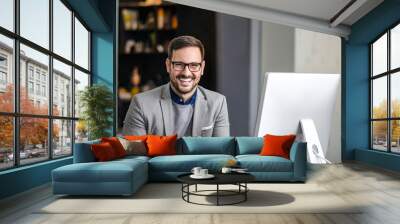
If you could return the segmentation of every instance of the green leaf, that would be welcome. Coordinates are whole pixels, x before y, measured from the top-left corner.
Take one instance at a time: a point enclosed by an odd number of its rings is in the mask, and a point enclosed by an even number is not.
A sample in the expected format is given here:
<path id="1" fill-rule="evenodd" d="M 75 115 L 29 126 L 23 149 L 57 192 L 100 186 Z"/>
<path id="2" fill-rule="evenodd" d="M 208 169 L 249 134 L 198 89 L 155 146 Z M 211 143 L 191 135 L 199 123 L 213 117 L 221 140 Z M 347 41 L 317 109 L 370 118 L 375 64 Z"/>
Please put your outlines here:
<path id="1" fill-rule="evenodd" d="M 94 84 L 93 86 L 87 87 L 79 93 L 80 98 L 79 105 L 82 109 L 81 119 L 85 120 L 89 134 L 89 139 L 96 139 L 102 137 L 109 136 L 107 129 L 111 127 L 113 123 L 112 121 L 113 109 L 114 102 L 112 93 L 109 88 L 104 85 L 100 84 Z"/>

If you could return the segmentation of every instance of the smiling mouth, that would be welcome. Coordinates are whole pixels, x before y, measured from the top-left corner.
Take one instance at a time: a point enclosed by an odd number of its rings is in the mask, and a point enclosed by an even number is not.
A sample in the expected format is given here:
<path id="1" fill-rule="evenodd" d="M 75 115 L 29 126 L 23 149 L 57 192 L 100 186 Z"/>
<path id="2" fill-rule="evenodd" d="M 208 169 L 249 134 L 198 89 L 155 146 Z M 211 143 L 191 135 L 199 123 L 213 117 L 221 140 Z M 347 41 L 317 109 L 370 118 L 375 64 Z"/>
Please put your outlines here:
<path id="1" fill-rule="evenodd" d="M 179 82 L 183 84 L 188 84 L 194 80 L 196 78 L 192 77 L 179 76 L 178 78 L 177 76 L 177 80 L 181 81 Z"/>

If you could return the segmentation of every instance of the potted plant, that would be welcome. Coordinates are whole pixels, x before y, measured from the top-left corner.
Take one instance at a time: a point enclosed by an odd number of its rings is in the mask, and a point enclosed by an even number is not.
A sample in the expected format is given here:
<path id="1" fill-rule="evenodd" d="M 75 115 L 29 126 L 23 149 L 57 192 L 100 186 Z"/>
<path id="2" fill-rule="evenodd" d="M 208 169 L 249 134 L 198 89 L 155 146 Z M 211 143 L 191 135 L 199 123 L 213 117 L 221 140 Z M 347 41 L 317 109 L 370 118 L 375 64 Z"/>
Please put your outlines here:
<path id="1" fill-rule="evenodd" d="M 81 119 L 78 123 L 79 127 L 84 126 L 86 127 L 89 140 L 97 139 L 103 137 L 111 135 L 108 131 L 112 126 L 113 104 L 113 100 L 112 93 L 109 88 L 104 85 L 100 84 L 95 84 L 87 87 L 82 91 L 80 92 L 79 105 L 82 110 L 81 115 Z"/>

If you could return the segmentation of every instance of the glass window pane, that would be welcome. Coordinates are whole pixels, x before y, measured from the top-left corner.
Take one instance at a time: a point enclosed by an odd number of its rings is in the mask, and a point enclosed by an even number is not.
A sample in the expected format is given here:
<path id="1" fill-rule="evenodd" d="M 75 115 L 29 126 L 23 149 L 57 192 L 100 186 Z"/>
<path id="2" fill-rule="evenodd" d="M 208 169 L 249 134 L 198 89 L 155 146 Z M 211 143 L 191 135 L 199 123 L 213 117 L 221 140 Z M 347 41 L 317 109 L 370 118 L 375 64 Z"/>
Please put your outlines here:
<path id="1" fill-rule="evenodd" d="M 75 19 L 75 63 L 79 65 L 84 68 L 89 70 L 89 33 L 86 29 L 76 17 Z"/>
<path id="2" fill-rule="evenodd" d="M 400 24 L 391 30 L 391 69 L 394 69 L 400 67 Z"/>
<path id="3" fill-rule="evenodd" d="M 49 158 L 48 149 L 48 119 L 39 118 L 21 117 L 20 120 L 20 164 L 25 164 L 32 163 L 48 159 Z"/>
<path id="4" fill-rule="evenodd" d="M 31 41 L 43 47 L 48 49 L 49 43 L 49 0 L 34 0 L 36 1 L 28 0 L 20 0 L 20 32 L 22 36 Z"/>
<path id="5" fill-rule="evenodd" d="M 13 123 L 13 118 L 10 116 L 0 116 L 0 166 L 0 170 L 3 169 L 7 168 L 12 167 L 14 163 L 13 144 L 13 128 L 14 130 Z"/>
<path id="6" fill-rule="evenodd" d="M 372 67 L 373 65 L 373 76 L 380 74 L 387 71 L 387 33 L 380 38 L 372 45 L 373 51 L 373 57 L 372 55 L 373 62 Z"/>
<path id="7" fill-rule="evenodd" d="M 0 3 L 0 26 L 7 29 L 11 31 L 14 31 L 14 25 L 13 21 L 14 15 L 14 8 L 13 4 L 14 0 L 1 0 Z"/>
<path id="8" fill-rule="evenodd" d="M 75 69 L 75 95 L 74 93 L 75 99 L 75 117 L 79 117 L 81 113 L 81 108 L 79 107 L 80 101 L 80 92 L 84 90 L 86 86 L 89 86 L 89 75 L 80 71 L 81 70 Z"/>
<path id="9" fill-rule="evenodd" d="M 0 111 L 5 112 L 14 112 L 14 88 L 13 57 L 13 40 L 2 35 L 0 35 Z"/>
<path id="10" fill-rule="evenodd" d="M 391 151 L 393 152 L 400 153 L 400 120 L 395 120 L 391 121 Z"/>
<path id="11" fill-rule="evenodd" d="M 70 120 L 53 120 L 53 156 L 54 158 L 68 155 L 72 155 L 72 121 Z"/>
<path id="12" fill-rule="evenodd" d="M 72 35 L 72 23 L 71 25 L 72 12 L 59 0 L 53 0 L 53 18 L 54 16 L 53 25 L 53 51 L 71 61 L 71 51 L 72 45 L 71 41 Z"/>
<path id="13" fill-rule="evenodd" d="M 77 120 L 79 121 L 75 121 L 75 143 L 79 142 L 83 142 L 88 141 L 88 129 L 85 121 L 83 120 Z"/>
<path id="14" fill-rule="evenodd" d="M 72 117 L 72 77 L 71 72 L 72 74 L 71 66 L 65 64 L 55 59 L 53 61 L 53 92 L 52 90 L 53 98 L 53 115 L 67 117 Z"/>
<path id="15" fill-rule="evenodd" d="M 372 118 L 387 118 L 387 78 L 386 76 L 375 79 L 374 78 L 372 85 L 373 91 L 372 95 L 373 99 L 372 98 L 373 109 L 373 113 Z"/>
<path id="16" fill-rule="evenodd" d="M 384 151 L 387 151 L 387 121 L 373 121 L 372 124 L 372 129 L 373 149 Z"/>
<path id="17" fill-rule="evenodd" d="M 30 114 L 36 114 L 47 115 L 48 113 L 49 100 L 48 87 L 48 65 L 49 57 L 46 55 L 26 46 L 21 43 L 20 72 L 20 107 L 21 113 Z"/>
<path id="18" fill-rule="evenodd" d="M 396 73 L 391 75 L 391 116 L 394 117 L 399 117 L 400 119 L 400 72 Z"/>

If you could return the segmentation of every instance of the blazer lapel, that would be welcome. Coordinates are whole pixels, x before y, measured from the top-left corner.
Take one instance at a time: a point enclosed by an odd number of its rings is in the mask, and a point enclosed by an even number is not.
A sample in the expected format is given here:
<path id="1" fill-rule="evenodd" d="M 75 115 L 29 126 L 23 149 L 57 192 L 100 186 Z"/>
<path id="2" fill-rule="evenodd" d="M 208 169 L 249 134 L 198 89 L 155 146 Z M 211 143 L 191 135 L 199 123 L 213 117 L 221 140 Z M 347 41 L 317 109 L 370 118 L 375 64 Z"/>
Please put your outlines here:
<path id="1" fill-rule="evenodd" d="M 200 88 L 197 89 L 197 93 L 196 100 L 194 110 L 193 119 L 192 136 L 201 136 L 201 128 L 204 126 L 202 117 L 207 116 L 208 107 L 207 106 L 207 101 L 204 95 L 200 89 Z"/>
<path id="2" fill-rule="evenodd" d="M 169 89 L 169 84 L 167 84 L 163 89 L 161 95 L 160 104 L 162 112 L 163 120 L 165 135 L 172 135 L 172 126 L 173 122 L 172 111 L 172 103 L 170 94 Z"/>

